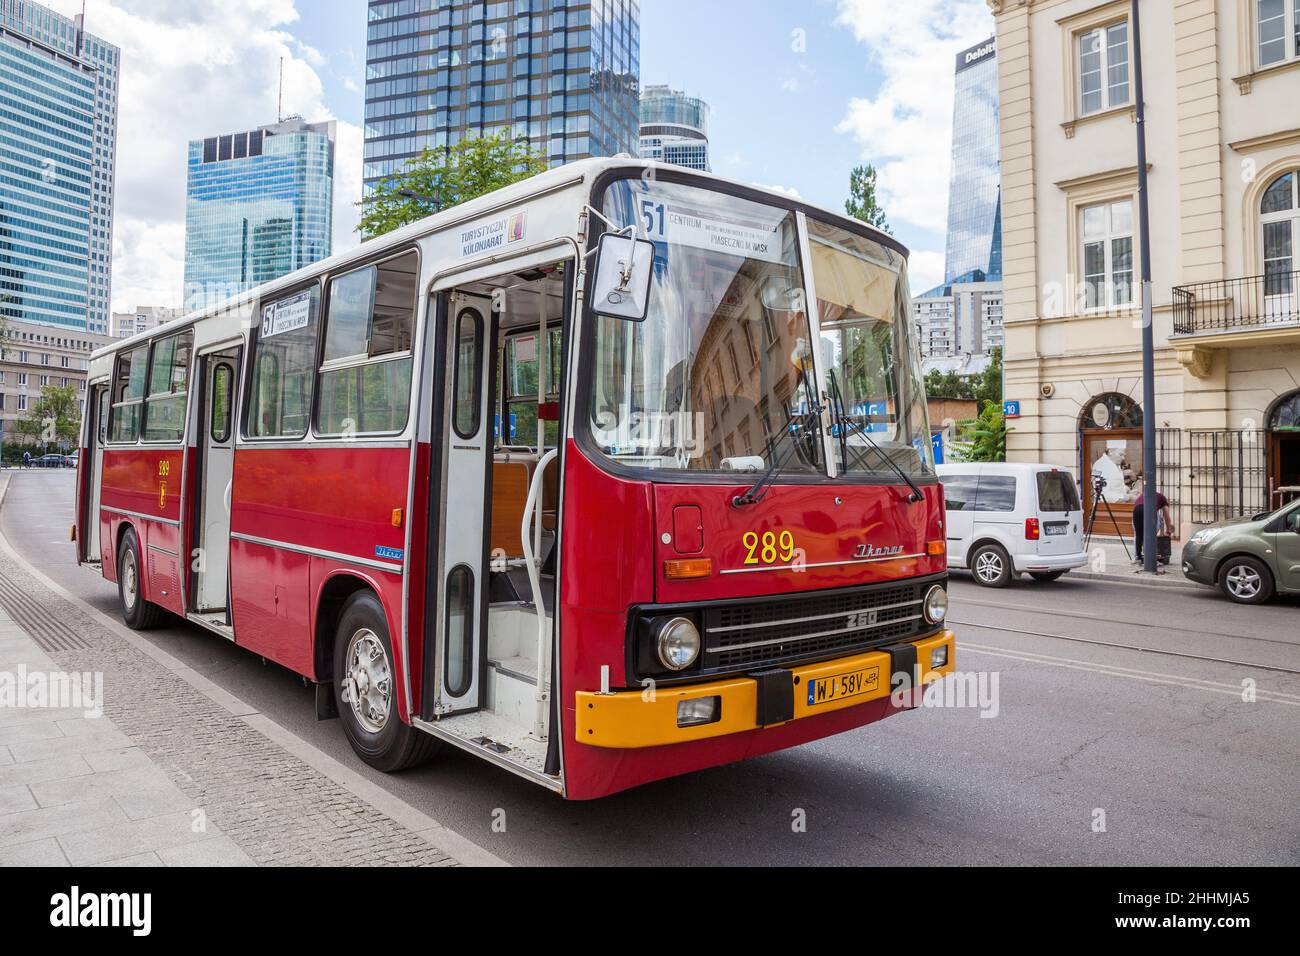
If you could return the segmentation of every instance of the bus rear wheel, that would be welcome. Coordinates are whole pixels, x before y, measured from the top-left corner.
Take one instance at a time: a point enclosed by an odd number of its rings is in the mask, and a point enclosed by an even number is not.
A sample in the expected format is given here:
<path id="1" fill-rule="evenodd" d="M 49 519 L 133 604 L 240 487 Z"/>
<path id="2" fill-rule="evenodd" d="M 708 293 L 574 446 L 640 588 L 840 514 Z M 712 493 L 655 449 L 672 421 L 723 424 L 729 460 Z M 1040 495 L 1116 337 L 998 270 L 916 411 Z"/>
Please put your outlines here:
<path id="1" fill-rule="evenodd" d="M 137 536 L 133 528 L 128 528 L 124 533 L 117 556 L 117 573 L 119 589 L 119 600 L 123 618 L 128 627 L 140 631 L 154 628 L 161 622 L 165 613 L 162 608 L 145 600 L 143 596 L 143 568 Z"/>
<path id="2" fill-rule="evenodd" d="M 336 704 L 349 743 L 363 761 L 382 772 L 393 772 L 418 765 L 433 756 L 440 744 L 437 739 L 404 723 L 397 712 L 396 684 L 397 676 L 386 619 L 380 601 L 371 591 L 359 591 L 348 600 L 341 614 L 335 642 L 334 689 Z"/>

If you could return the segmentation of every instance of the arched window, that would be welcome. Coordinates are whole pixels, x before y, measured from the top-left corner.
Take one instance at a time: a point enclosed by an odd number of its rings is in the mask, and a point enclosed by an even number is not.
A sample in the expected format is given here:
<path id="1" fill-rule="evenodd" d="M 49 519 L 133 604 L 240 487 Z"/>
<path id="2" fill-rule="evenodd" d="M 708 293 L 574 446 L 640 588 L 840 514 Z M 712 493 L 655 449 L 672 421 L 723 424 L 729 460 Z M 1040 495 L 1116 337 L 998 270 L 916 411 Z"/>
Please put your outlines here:
<path id="1" fill-rule="evenodd" d="M 1093 398 L 1083 405 L 1080 418 L 1080 425 L 1083 430 L 1105 430 L 1139 428 L 1142 426 L 1143 419 L 1141 407 L 1128 396 L 1118 393 L 1107 393 Z"/>
<path id="2" fill-rule="evenodd" d="M 1294 291 L 1296 282 L 1295 247 L 1297 237 L 1300 233 L 1300 171 L 1292 170 L 1277 177 L 1266 189 L 1261 200 L 1260 213 L 1264 282 L 1266 296 L 1286 295 Z"/>
<path id="3" fill-rule="evenodd" d="M 1300 431 L 1300 390 L 1285 397 L 1277 403 L 1272 412 L 1268 425 L 1270 431 Z"/>

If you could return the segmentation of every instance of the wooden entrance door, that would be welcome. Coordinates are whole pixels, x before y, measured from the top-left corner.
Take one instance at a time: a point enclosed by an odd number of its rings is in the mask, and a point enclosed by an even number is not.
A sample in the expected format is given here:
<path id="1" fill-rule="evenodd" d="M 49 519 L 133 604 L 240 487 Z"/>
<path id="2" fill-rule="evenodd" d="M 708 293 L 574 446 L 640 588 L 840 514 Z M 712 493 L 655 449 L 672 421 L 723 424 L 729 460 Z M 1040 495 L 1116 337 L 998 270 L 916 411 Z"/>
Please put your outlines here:
<path id="1" fill-rule="evenodd" d="M 1269 434 L 1268 464 L 1269 472 L 1269 499 L 1266 507 L 1272 510 L 1300 497 L 1300 430 L 1273 430 Z"/>
<path id="2" fill-rule="evenodd" d="M 1108 507 L 1099 504 L 1093 534 L 1132 536 L 1132 515 L 1135 501 L 1142 492 L 1143 468 L 1142 429 L 1132 429 L 1086 430 L 1082 431 L 1083 486 L 1081 490 L 1085 505 L 1085 522 L 1091 520 L 1094 497 L 1093 479 L 1098 475 L 1105 481 L 1104 492 Z"/>

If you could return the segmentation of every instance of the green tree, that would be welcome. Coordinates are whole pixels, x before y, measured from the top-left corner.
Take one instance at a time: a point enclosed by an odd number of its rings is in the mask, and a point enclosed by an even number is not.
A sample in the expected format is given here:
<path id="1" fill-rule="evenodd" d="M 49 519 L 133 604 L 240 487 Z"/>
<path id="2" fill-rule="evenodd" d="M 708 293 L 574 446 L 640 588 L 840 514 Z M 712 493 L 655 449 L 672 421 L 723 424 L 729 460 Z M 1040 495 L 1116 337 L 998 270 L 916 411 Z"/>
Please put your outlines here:
<path id="1" fill-rule="evenodd" d="M 1003 351 L 1001 347 L 995 347 L 990 354 L 990 362 L 984 370 L 971 378 L 972 397 L 983 403 L 990 402 L 1001 408 L 1003 400 Z"/>
<path id="2" fill-rule="evenodd" d="M 1003 368 L 1002 349 L 997 347 L 990 352 L 990 361 L 984 370 L 971 376 L 962 377 L 953 371 L 941 371 L 933 368 L 926 374 L 925 383 L 927 396 L 934 397 L 976 400 L 981 408 L 989 401 L 1001 407 L 1003 398 L 1002 391 Z"/>
<path id="3" fill-rule="evenodd" d="M 850 197 L 845 204 L 846 212 L 851 216 L 889 233 L 891 232 L 884 211 L 879 205 L 877 197 L 877 170 L 871 165 L 855 167 L 850 174 Z"/>
<path id="4" fill-rule="evenodd" d="M 498 134 L 464 139 L 447 149 L 427 148 L 396 173 L 380 182 L 371 193 L 359 202 L 363 214 L 358 229 L 365 239 L 375 238 L 423 218 L 545 171 L 548 164 L 525 139 L 513 139 L 507 131 Z"/>
<path id="5" fill-rule="evenodd" d="M 970 399 L 974 398 L 974 391 L 970 379 L 960 376 L 954 371 L 941 371 L 937 369 L 931 369 L 925 376 L 925 387 L 927 396 L 937 398 Z"/>
<path id="6" fill-rule="evenodd" d="M 1001 405 L 986 401 L 978 418 L 957 423 L 958 439 L 953 443 L 960 460 L 971 462 L 1005 462 L 1007 428 Z"/>
<path id="7" fill-rule="evenodd" d="M 29 407 L 26 417 L 19 419 L 15 426 L 16 433 L 25 438 L 29 444 L 67 443 L 74 446 L 79 438 L 80 422 L 80 411 L 75 387 L 47 386 L 43 390 L 39 399 Z"/>

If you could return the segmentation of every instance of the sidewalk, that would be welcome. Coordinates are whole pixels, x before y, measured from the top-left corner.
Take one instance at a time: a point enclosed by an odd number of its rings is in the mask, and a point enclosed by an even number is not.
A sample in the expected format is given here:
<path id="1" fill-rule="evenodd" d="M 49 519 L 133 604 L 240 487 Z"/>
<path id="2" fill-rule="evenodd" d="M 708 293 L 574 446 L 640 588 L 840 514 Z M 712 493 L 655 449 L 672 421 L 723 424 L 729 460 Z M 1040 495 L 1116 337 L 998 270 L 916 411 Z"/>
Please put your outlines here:
<path id="1" fill-rule="evenodd" d="M 158 646 L 82 602 L 22 562 L 0 534 L 0 865 L 404 865 L 409 866 L 500 865 L 501 861 L 387 791 L 359 764 L 334 759 L 186 666 Z M 0 503 L 12 476 L 0 476 Z M 88 700 L 72 691 L 91 690 Z"/>
<path id="2" fill-rule="evenodd" d="M 1158 586 L 1169 586 L 1193 589 L 1205 586 L 1185 578 L 1181 568 L 1181 543 L 1174 540 L 1169 564 L 1160 568 L 1160 573 L 1153 575 L 1143 572 L 1141 564 L 1135 562 L 1134 545 L 1132 539 L 1124 540 L 1117 537 L 1093 536 L 1086 549 L 1091 557 L 1090 564 L 1086 567 L 1071 571 L 1070 576 Z"/>
<path id="3" fill-rule="evenodd" d="M 194 805 L 153 761 L 106 717 L 97 712 L 93 679 L 61 680 L 61 669 L 6 612 L 0 609 L 0 866 L 40 865 L 245 866 L 254 862 Z M 57 700 L 77 706 L 52 706 Z"/>

